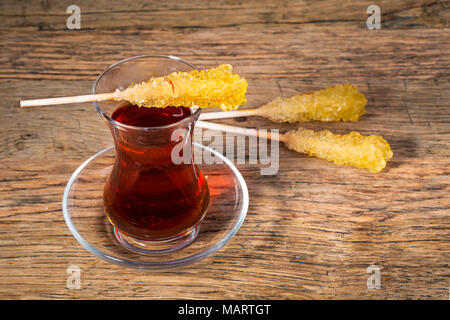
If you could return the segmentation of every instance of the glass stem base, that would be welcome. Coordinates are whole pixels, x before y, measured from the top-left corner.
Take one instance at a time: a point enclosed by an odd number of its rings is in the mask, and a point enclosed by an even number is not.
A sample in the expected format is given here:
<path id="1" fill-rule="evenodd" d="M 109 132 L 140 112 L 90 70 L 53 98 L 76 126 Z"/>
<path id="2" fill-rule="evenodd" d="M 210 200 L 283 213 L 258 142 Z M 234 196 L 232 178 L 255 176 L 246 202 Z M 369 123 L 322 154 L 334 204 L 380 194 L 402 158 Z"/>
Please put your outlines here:
<path id="1" fill-rule="evenodd" d="M 151 241 L 138 239 L 124 234 L 114 227 L 114 234 L 119 243 L 126 249 L 138 254 L 149 255 L 167 253 L 175 251 L 183 248 L 187 246 L 193 242 L 198 235 L 200 226 L 198 225 L 187 233 L 176 237 L 172 239 L 165 240 L 159 241 Z"/>

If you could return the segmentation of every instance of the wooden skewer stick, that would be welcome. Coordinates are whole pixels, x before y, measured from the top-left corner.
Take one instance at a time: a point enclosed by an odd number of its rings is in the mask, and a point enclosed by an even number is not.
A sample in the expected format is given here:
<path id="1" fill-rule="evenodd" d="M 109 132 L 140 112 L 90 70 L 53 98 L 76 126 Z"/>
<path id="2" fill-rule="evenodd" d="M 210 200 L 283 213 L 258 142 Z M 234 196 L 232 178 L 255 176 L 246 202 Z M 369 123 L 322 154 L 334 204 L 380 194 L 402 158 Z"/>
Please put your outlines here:
<path id="1" fill-rule="evenodd" d="M 74 96 L 54 98 L 39 99 L 31 100 L 24 100 L 20 101 L 20 107 L 29 107 L 49 105 L 55 105 L 64 104 L 77 103 L 90 102 L 99 101 L 112 100 L 116 100 L 116 97 L 114 93 L 103 93 L 105 94 L 86 95 Z"/>
<path id="2" fill-rule="evenodd" d="M 239 110 L 223 112 L 211 112 L 203 113 L 201 114 L 199 119 L 202 120 L 208 120 L 219 119 L 232 118 L 250 116 L 258 116 L 262 115 L 258 109 L 245 109 L 243 110 Z"/>
<path id="3" fill-rule="evenodd" d="M 196 126 L 205 129 L 220 131 L 223 131 L 236 134 L 251 136 L 259 137 L 264 138 L 270 140 L 276 140 L 285 143 L 287 140 L 285 136 L 281 134 L 276 134 L 278 133 L 273 134 L 267 131 L 262 131 L 254 129 L 245 128 L 227 125 L 209 122 L 199 120 L 196 122 Z"/>

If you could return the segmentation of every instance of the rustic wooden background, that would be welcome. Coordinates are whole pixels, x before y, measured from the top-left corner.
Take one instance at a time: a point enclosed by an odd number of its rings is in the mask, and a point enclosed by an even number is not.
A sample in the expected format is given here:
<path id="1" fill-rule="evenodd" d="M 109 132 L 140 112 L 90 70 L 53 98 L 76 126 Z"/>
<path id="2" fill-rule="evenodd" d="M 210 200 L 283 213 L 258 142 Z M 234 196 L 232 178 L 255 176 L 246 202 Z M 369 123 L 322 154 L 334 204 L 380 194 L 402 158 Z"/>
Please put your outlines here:
<path id="1" fill-rule="evenodd" d="M 113 0 L 12 1 L 1 0 L 0 85 L 2 96 L 0 109 L 0 298 L 75 299 L 140 298 L 322 299 L 449 299 L 450 289 L 450 62 L 449 1 L 205 1 L 198 0 L 134 1 Z M 307 128 L 328 128 L 337 132 L 356 130 L 364 134 L 382 134 L 391 144 L 395 156 L 382 173 L 374 174 L 355 168 L 338 166 L 280 148 L 280 170 L 276 176 L 260 176 L 258 166 L 239 165 L 249 187 L 251 201 L 247 218 L 241 229 L 229 244 L 214 255 L 189 267 L 166 272 L 142 271 L 115 266 L 96 258 L 76 241 L 66 226 L 61 212 L 61 198 L 68 179 L 81 162 L 97 151 L 111 144 L 110 134 L 91 104 L 70 105 L 19 110 L 19 99 L 88 94 L 95 77 L 107 66 L 121 59 L 140 54 L 175 54 L 205 68 L 228 62 L 249 81 L 248 106 L 257 106 L 276 97 L 314 90 L 338 83 L 350 82 L 358 86 L 368 99 L 367 113 L 358 123 L 306 124 Z M 81 7 L 81 30 L 66 30 L 66 8 L 74 2 Z M 251 127 L 290 129 L 295 125 L 276 125 L 260 118 L 221 121 Z M 366 8 L 372 4 L 379 4 L 382 16 L 382 30 L 368 30 Z M 66 286 L 68 265 L 78 265 L 81 269 L 81 290 L 69 290 Z M 381 268 L 381 289 L 367 289 L 368 267 L 374 264 Z"/>

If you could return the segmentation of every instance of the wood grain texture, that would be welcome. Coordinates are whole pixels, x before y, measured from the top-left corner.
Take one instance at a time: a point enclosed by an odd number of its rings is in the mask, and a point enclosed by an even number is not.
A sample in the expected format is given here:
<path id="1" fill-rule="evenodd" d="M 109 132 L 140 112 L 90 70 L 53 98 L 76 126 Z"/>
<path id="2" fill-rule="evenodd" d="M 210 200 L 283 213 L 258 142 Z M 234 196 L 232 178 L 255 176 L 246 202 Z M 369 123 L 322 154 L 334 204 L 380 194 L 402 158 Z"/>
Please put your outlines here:
<path id="1" fill-rule="evenodd" d="M 187 5 L 167 1 L 153 5 L 143 1 L 91 4 L 82 18 L 82 30 L 64 30 L 68 2 L 2 1 L 0 90 L 3 94 L 0 113 L 0 298 L 75 299 L 213 298 L 248 299 L 449 299 L 450 265 L 450 33 L 448 27 L 448 1 L 381 1 L 382 11 L 389 12 L 381 30 L 365 30 L 365 2 L 303 1 L 276 6 L 257 2 L 224 1 L 213 7 L 208 3 L 192 1 Z M 258 106 L 276 97 L 311 91 L 344 82 L 354 83 L 368 98 L 367 112 L 358 123 L 307 123 L 305 127 L 342 133 L 355 130 L 363 134 L 381 134 L 390 142 L 394 155 L 384 172 L 375 175 L 360 169 L 333 165 L 325 161 L 297 154 L 280 146 L 280 169 L 276 176 L 261 176 L 259 165 L 238 165 L 247 182 L 251 199 L 248 215 L 241 229 L 231 242 L 211 257 L 189 267 L 168 271 L 140 271 L 111 265 L 90 254 L 73 238 L 64 221 L 61 210 L 61 200 L 64 188 L 72 172 L 89 156 L 112 143 L 110 132 L 90 104 L 18 109 L 18 100 L 59 96 L 88 94 L 95 77 L 108 65 L 130 56 L 149 53 L 178 55 L 202 67 L 211 67 L 221 63 L 231 63 L 249 82 L 247 108 Z M 292 129 L 295 125 L 275 124 L 258 117 L 222 120 L 225 124 L 263 128 Z M 81 269 L 81 290 L 66 289 L 66 267 L 77 264 Z M 373 263 L 381 268 L 381 290 L 368 290 L 366 283 L 369 274 L 365 270 Z M 338 10 L 332 20 L 326 15 L 331 9 Z M 83 11 L 87 2 L 79 1 Z"/>
<path id="2" fill-rule="evenodd" d="M 235 0 L 206 1 L 202 0 L 186 1 L 173 0 L 152 2 L 143 0 L 133 1 L 106 0 L 96 1 L 82 0 L 76 2 L 82 13 L 82 29 L 108 29 L 195 28 L 210 28 L 237 27 L 263 28 L 269 25 L 283 25 L 287 27 L 294 25 L 316 24 L 325 25 L 330 23 L 356 26 L 360 28 L 366 28 L 367 7 L 374 4 L 379 5 L 382 10 L 384 28 L 429 27 L 447 27 L 450 16 L 450 6 L 448 1 L 418 0 L 386 1 L 343 1 L 339 2 L 322 0 L 315 1 L 293 0 L 269 1 L 251 0 L 247 1 Z M 0 5 L 2 21 L 1 29 L 20 28 L 28 28 L 36 30 L 66 30 L 67 7 L 75 3 L 69 0 L 58 1 L 42 0 L 20 0 L 18 1 L 5 1 Z"/>

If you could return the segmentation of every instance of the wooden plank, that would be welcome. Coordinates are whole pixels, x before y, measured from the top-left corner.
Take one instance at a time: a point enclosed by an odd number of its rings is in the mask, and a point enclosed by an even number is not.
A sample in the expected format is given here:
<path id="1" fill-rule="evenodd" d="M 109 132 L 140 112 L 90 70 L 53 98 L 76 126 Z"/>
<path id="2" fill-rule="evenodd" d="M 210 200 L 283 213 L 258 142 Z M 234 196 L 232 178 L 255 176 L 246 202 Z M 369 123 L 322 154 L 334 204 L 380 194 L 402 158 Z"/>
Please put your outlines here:
<path id="1" fill-rule="evenodd" d="M 2 44 L 0 79 L 22 79 L 38 80 L 45 79 L 68 80 L 94 80 L 99 73 L 109 65 L 132 55 L 147 54 L 171 54 L 180 56 L 202 67 L 216 66 L 219 62 L 233 64 L 236 70 L 250 79 L 289 79 L 293 78 L 312 79 L 380 79 L 389 77 L 408 79 L 431 79 L 450 76 L 448 66 L 450 42 L 450 32 L 446 29 L 427 29 L 420 32 L 406 32 L 402 30 L 356 30 L 345 27 L 316 27 L 306 26 L 287 28 L 277 26 L 249 32 L 232 29 L 182 31 L 178 30 L 98 31 L 82 31 L 77 32 L 55 31 L 34 32 L 33 36 L 19 31 L 1 32 Z"/>
<path id="2" fill-rule="evenodd" d="M 356 124 L 305 124 L 311 128 L 329 127 L 338 132 L 357 130 L 361 133 L 381 133 L 390 141 L 395 155 L 385 171 L 377 176 L 355 168 L 336 166 L 324 161 L 296 154 L 280 147 L 280 172 L 275 176 L 260 176 L 258 166 L 243 165 L 239 166 L 250 188 L 251 206 L 244 226 L 232 242 L 212 257 L 188 268 L 174 271 L 149 273 L 116 267 L 97 259 L 82 248 L 70 234 L 61 215 L 61 194 L 71 173 L 81 161 L 111 142 L 109 132 L 89 104 L 68 107 L 61 113 L 51 108 L 30 110 L 24 113 L 16 108 L 6 110 L 10 115 L 1 122 L 9 124 L 0 134 L 7 143 L 3 143 L 0 189 L 0 212 L 2 228 L 9 231 L 0 235 L 3 280 L 0 284 L 2 297 L 41 298 L 97 297 L 168 298 L 364 298 L 446 298 L 449 233 L 450 137 L 447 103 L 450 82 L 429 80 L 365 81 L 358 84 L 368 98 L 367 114 Z M 258 81 L 250 91 L 249 100 L 261 102 L 280 94 L 277 82 Z M 26 81 L 27 88 L 16 88 L 16 92 L 39 93 L 44 86 L 55 92 L 64 87 L 71 90 L 71 82 L 40 81 L 34 82 Z M 286 80 L 279 83 L 285 94 L 326 86 L 329 82 Z M 72 264 L 80 266 L 82 273 L 82 291 L 67 290 L 65 286 L 65 268 Z M 367 268 L 371 263 L 382 266 L 383 290 L 366 290 Z M 224 123 L 271 128 L 275 125 L 259 118 L 248 118 L 245 123 L 227 119 Z M 2 92 L 20 82 L 2 83 Z M 283 131 L 293 125 L 278 125 Z M 66 142 L 62 148 L 54 139 Z M 23 144 L 21 149 L 8 140 Z M 12 105 L 10 97 L 5 105 Z M 76 117 L 77 125 L 70 124 Z"/>
<path id="3" fill-rule="evenodd" d="M 391 1 L 387 0 L 372 2 L 374 1 L 293 1 L 289 0 L 279 1 L 232 1 L 228 0 L 216 1 L 206 1 L 198 0 L 186 2 L 171 0 L 162 2 L 134 1 L 130 3 L 116 0 L 98 1 L 81 0 L 76 3 L 81 9 L 82 29 L 121 29 L 125 28 L 140 29 L 163 28 L 200 28 L 242 26 L 283 25 L 287 26 L 308 24 L 323 25 L 328 23 L 349 25 L 355 28 L 366 28 L 367 12 L 368 5 L 377 4 L 381 8 L 383 27 L 387 28 L 426 27 L 448 27 L 450 13 L 448 1 L 414 0 Z M 0 5 L 2 21 L 1 29 L 28 28 L 36 30 L 66 30 L 66 21 L 69 16 L 66 12 L 67 7 L 74 3 L 68 0 L 58 1 L 5 1 Z"/>
<path id="4" fill-rule="evenodd" d="M 324 17 L 333 6 L 333 2 L 299 2 L 289 8 L 228 1 L 209 9 L 210 3 L 192 1 L 191 9 L 210 13 L 220 9 L 225 18 L 213 13 L 210 21 L 188 19 L 194 12 L 170 1 L 159 3 L 150 10 L 139 0 L 128 6 L 114 2 L 108 5 L 100 1 L 90 7 L 91 29 L 64 31 L 66 2 L 43 2 L 42 9 L 32 1 L 2 3 L 3 26 L 0 56 L 0 90 L 4 93 L 0 110 L 0 297 L 19 299 L 97 298 L 296 299 L 448 299 L 448 271 L 450 239 L 450 74 L 449 70 L 450 34 L 441 19 L 447 13 L 447 2 L 401 1 L 381 4 L 397 12 L 391 29 L 365 30 L 364 20 L 343 9 L 335 22 L 323 22 Z M 259 165 L 238 165 L 249 187 L 251 200 L 248 215 L 242 228 L 231 242 L 214 255 L 187 268 L 166 271 L 148 272 L 119 267 L 100 260 L 84 249 L 73 237 L 65 224 L 61 210 L 62 193 L 71 173 L 89 156 L 112 143 L 109 131 L 91 104 L 18 109 L 18 100 L 88 93 L 95 78 L 106 66 L 128 56 L 149 53 L 178 55 L 204 68 L 230 62 L 249 82 L 247 107 L 258 106 L 278 96 L 288 96 L 346 82 L 354 83 L 368 98 L 367 111 L 358 123 L 307 123 L 304 127 L 344 133 L 353 130 L 366 134 L 382 134 L 390 143 L 395 155 L 383 172 L 375 174 L 356 168 L 340 166 L 292 152 L 280 145 L 280 169 L 276 176 L 261 176 Z M 281 132 L 297 127 L 293 124 L 275 124 L 257 117 L 219 121 L 227 124 L 263 128 L 279 128 Z M 81 290 L 66 289 L 67 269 L 71 264 L 81 267 Z M 367 289 L 367 267 L 374 264 L 381 268 L 381 290 Z M 154 14 L 167 15 L 167 21 L 149 21 Z M 109 17 L 113 3 L 116 8 L 114 26 Z M 145 13 L 134 22 L 128 18 L 141 10 Z M 307 13 L 310 22 L 297 19 Z M 272 17 L 262 17 L 270 9 L 274 12 Z M 433 13 L 438 8 L 445 7 L 441 14 Z M 193 27 L 200 21 L 208 27 Z M 429 22 L 436 28 L 424 28 Z"/>

